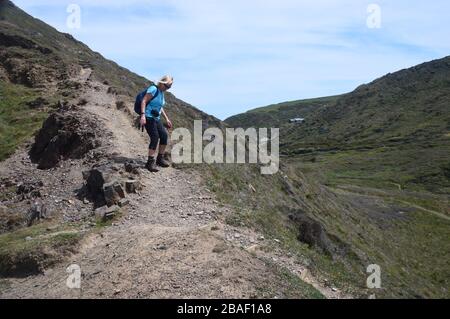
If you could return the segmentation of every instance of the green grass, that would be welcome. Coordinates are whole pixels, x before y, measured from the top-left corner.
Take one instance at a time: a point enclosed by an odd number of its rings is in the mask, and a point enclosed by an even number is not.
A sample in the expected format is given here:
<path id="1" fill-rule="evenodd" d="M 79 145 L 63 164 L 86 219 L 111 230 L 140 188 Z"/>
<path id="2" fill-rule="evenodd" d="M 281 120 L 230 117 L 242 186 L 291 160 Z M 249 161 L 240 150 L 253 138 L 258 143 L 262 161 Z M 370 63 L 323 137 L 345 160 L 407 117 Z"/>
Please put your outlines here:
<path id="1" fill-rule="evenodd" d="M 303 163 L 297 159 L 289 159 L 281 166 L 294 190 L 295 196 L 287 195 L 283 182 L 284 178 L 278 174 L 271 176 L 260 175 L 258 166 L 220 165 L 196 167 L 205 177 L 206 186 L 215 193 L 221 202 L 234 206 L 234 213 L 226 217 L 226 222 L 234 226 L 248 226 L 264 234 L 268 240 L 278 239 L 280 247 L 297 258 L 299 262 L 306 265 L 317 278 L 327 278 L 332 285 L 352 294 L 364 298 L 373 293 L 365 287 L 367 276 L 366 269 L 369 264 L 376 263 L 382 267 L 383 289 L 376 292 L 377 297 L 398 298 L 416 297 L 435 298 L 448 298 L 448 265 L 449 259 L 445 252 L 449 251 L 450 223 L 446 220 L 417 209 L 412 205 L 417 205 L 444 213 L 448 203 L 445 196 L 429 193 L 422 189 L 420 192 L 399 190 L 391 185 L 392 189 L 387 188 L 381 183 L 375 188 L 369 188 L 364 180 L 356 189 L 352 179 L 335 179 L 333 188 L 324 189 L 323 182 L 327 175 L 317 174 L 330 169 L 323 166 L 332 163 L 331 158 L 319 158 L 313 163 L 309 160 L 305 161 L 310 167 L 309 173 L 304 175 Z M 287 217 L 289 207 L 300 207 L 324 226 L 328 233 L 338 237 L 342 241 L 350 245 L 351 251 L 345 255 L 334 259 L 315 250 L 297 240 L 298 231 Z M 334 190 L 343 186 L 349 186 L 346 196 Z M 334 157 L 345 159 L 349 155 L 336 153 Z M 256 188 L 256 194 L 249 189 L 249 182 Z M 405 211 L 404 215 L 397 217 L 397 211 Z M 364 198 L 363 204 L 357 204 Z"/>
<path id="2" fill-rule="evenodd" d="M 95 229 L 98 231 L 106 227 L 112 226 L 113 222 L 123 217 L 126 212 L 125 213 L 124 208 L 120 208 L 114 215 L 113 217 L 106 220 L 103 220 L 99 218 L 96 218 L 95 223 Z"/>
<path id="3" fill-rule="evenodd" d="M 311 285 L 304 282 L 296 275 L 287 269 L 276 265 L 267 259 L 266 264 L 271 271 L 275 274 L 276 280 L 276 289 L 273 283 L 260 284 L 256 289 L 261 298 L 273 298 L 274 296 L 285 299 L 324 299 L 325 297 L 316 289 Z"/>
<path id="4" fill-rule="evenodd" d="M 342 152 L 317 156 L 317 160 L 313 164 L 307 157 L 290 159 L 290 163 L 297 171 L 304 171 L 304 166 L 308 166 L 310 178 L 326 183 L 334 189 L 346 189 L 348 196 L 338 192 L 337 202 L 349 201 L 341 210 L 351 217 L 351 223 L 345 222 L 340 215 L 326 217 L 322 215 L 329 228 L 347 240 L 354 249 L 364 252 L 367 260 L 381 265 L 386 278 L 384 288 L 379 295 L 387 297 L 406 297 L 447 298 L 449 293 L 445 288 L 449 286 L 447 281 L 449 257 L 445 252 L 449 252 L 450 225 L 449 220 L 417 208 L 415 205 L 435 211 L 443 216 L 449 216 L 449 197 L 444 194 L 435 194 L 427 190 L 427 184 L 410 184 L 402 182 L 405 175 L 401 170 L 389 169 L 388 160 L 380 161 L 371 161 L 376 151 L 369 152 Z M 389 211 L 405 211 L 403 218 L 389 217 L 391 213 L 385 215 L 387 220 L 374 220 L 368 212 L 369 208 L 352 209 L 352 200 L 365 197 L 369 205 L 377 204 L 376 212 Z M 411 168 L 411 173 L 425 173 L 426 169 Z M 407 157 L 408 155 L 399 152 L 395 155 Z M 402 183 L 401 191 L 395 183 Z M 356 225 L 360 225 L 362 231 L 358 231 Z M 326 172 L 320 176 L 318 172 Z M 384 169 L 380 163 L 386 165 Z"/>
<path id="5" fill-rule="evenodd" d="M 30 227 L 21 228 L 4 234 L 0 234 L 0 277 L 19 277 L 39 273 L 44 269 L 52 266 L 60 262 L 67 256 L 77 251 L 80 242 L 84 237 L 88 235 L 102 232 L 105 227 L 111 226 L 113 222 L 121 218 L 127 211 L 122 209 L 111 219 L 106 221 L 96 220 L 95 226 L 86 232 L 83 222 L 75 223 L 62 223 L 56 220 L 52 221 L 44 221 L 36 224 Z"/>
<path id="6" fill-rule="evenodd" d="M 56 227 L 49 223 L 39 223 L 39 224 L 17 230 L 16 231 L 0 235 L 0 253 L 4 254 L 24 251 L 25 252 L 31 251 L 40 246 L 49 244 L 55 246 L 55 247 L 61 244 L 71 243 L 73 239 L 78 237 L 77 233 L 72 232 L 70 226 L 60 226 Z M 27 237 L 40 240 L 26 240 Z"/>
<path id="7" fill-rule="evenodd" d="M 233 213 L 226 217 L 226 223 L 235 226 L 245 226 L 250 227 L 264 234 L 266 238 L 272 240 L 277 239 L 284 250 L 290 253 L 302 263 L 310 265 L 310 270 L 319 278 L 328 278 L 333 285 L 346 291 L 355 291 L 354 287 L 361 286 L 365 281 L 362 267 L 358 264 L 349 266 L 344 260 L 333 260 L 329 257 L 311 248 L 307 245 L 298 241 L 297 237 L 298 233 L 297 229 L 291 225 L 287 217 L 286 207 L 296 205 L 295 198 L 286 194 L 280 174 L 273 176 L 265 176 L 260 174 L 259 167 L 255 165 L 213 165 L 211 166 L 195 167 L 201 170 L 203 176 L 207 176 L 206 185 L 218 198 L 223 203 L 231 204 L 234 208 Z M 250 190 L 248 186 L 249 181 L 256 189 L 256 193 Z M 311 190 L 312 195 L 317 191 Z"/>
<path id="8" fill-rule="evenodd" d="M 39 96 L 39 92 L 35 90 L 18 85 L 8 84 L 0 81 L 0 161 L 5 159 L 13 153 L 18 146 L 28 139 L 41 127 L 43 122 L 47 116 L 47 112 L 40 110 L 34 110 L 29 108 L 26 103 L 34 100 Z"/>
<path id="9" fill-rule="evenodd" d="M 8 280 L 4 279 L 1 279 L 0 277 L 0 295 L 1 293 L 1 292 L 9 288 L 10 286 L 10 282 Z"/>
<path id="10" fill-rule="evenodd" d="M 76 230 L 76 225 L 62 225 L 56 226 L 46 222 L 0 235 L 0 276 L 19 276 L 37 273 L 44 268 L 52 265 L 60 261 L 62 257 L 74 251 L 82 236 L 80 232 Z"/>
<path id="11" fill-rule="evenodd" d="M 448 155 L 450 151 L 450 141 L 433 147 L 425 148 L 418 145 L 412 145 L 401 147 L 381 147 L 368 150 L 345 150 L 334 152 L 323 152 L 304 155 L 296 155 L 290 162 L 296 161 L 296 166 L 303 171 L 308 171 L 324 172 L 325 178 L 324 183 L 331 184 L 351 184 L 386 189 L 416 191 L 420 192 L 424 191 L 439 194 L 450 194 L 450 179 L 446 174 L 446 169 L 450 162 Z"/>
<path id="12" fill-rule="evenodd" d="M 379 265 L 384 269 L 385 277 L 383 285 L 388 297 L 399 295 L 403 297 L 411 296 L 429 298 L 450 298 L 450 275 L 449 258 L 448 253 L 450 249 L 450 222 L 422 212 L 414 212 L 409 221 L 397 221 L 394 225 L 393 232 L 384 232 L 379 244 L 383 246 L 384 261 Z"/>
<path id="13" fill-rule="evenodd" d="M 371 183 L 370 186 L 388 189 L 399 186 L 408 190 L 425 191 L 441 194 L 450 194 L 450 140 L 448 136 L 450 129 L 450 95 L 449 84 L 450 70 L 449 66 L 450 56 L 391 74 L 359 87 L 351 93 L 332 97 L 289 102 L 272 105 L 234 116 L 226 120 L 232 126 L 259 126 L 263 127 L 280 126 L 280 152 L 293 157 L 304 154 L 316 157 L 320 165 L 304 165 L 305 169 L 322 171 L 326 172 L 328 179 L 326 183 L 338 183 L 344 178 L 358 184 Z M 289 117 L 305 116 L 306 122 L 301 125 L 286 124 Z"/>

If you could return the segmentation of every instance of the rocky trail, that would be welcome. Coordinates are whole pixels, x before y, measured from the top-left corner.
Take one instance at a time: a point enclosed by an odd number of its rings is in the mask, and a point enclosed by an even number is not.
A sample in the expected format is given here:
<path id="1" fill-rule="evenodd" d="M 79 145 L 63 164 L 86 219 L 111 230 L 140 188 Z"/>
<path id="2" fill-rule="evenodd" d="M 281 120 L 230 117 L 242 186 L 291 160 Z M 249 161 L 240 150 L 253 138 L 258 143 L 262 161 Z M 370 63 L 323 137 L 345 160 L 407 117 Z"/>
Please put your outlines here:
<path id="1" fill-rule="evenodd" d="M 282 298 L 286 296 L 272 266 L 285 268 L 320 291 L 326 298 L 345 298 L 349 297 L 337 289 L 315 279 L 304 265 L 300 264 L 295 258 L 284 253 L 277 242 L 266 238 L 250 229 L 231 226 L 225 223 L 226 216 L 232 212 L 230 207 L 220 204 L 202 183 L 201 177 L 192 172 L 171 167 L 152 174 L 140 167 L 139 178 L 142 188 L 138 193 L 126 195 L 130 203 L 123 208 L 120 216 L 113 221 L 112 225 L 97 231 L 81 230 L 86 232 L 77 252 L 43 273 L 23 278 L 7 278 L 7 288 L 0 290 L 0 298 Z M 148 135 L 134 128 L 129 113 L 116 107 L 116 96 L 108 92 L 107 84 L 88 82 L 90 70 L 85 68 L 75 80 L 82 84 L 80 99 L 87 101 L 80 109 L 85 112 L 106 131 L 101 144 L 110 155 L 109 160 L 121 170 L 125 160 L 144 161 L 148 142 Z M 67 210 L 64 220 L 91 214 L 93 204 L 76 198 L 74 192 L 83 185 L 82 170 L 90 167 L 89 163 L 82 160 L 70 160 L 49 171 L 39 170 L 29 162 L 25 150 L 19 150 L 14 156 L 0 164 L 0 176 L 36 176 L 49 183 L 43 196 L 52 200 L 52 209 Z M 69 289 L 66 284 L 68 274 L 65 269 L 72 264 L 79 265 L 82 273 L 80 289 Z M 63 202 L 52 198 L 67 198 Z"/>

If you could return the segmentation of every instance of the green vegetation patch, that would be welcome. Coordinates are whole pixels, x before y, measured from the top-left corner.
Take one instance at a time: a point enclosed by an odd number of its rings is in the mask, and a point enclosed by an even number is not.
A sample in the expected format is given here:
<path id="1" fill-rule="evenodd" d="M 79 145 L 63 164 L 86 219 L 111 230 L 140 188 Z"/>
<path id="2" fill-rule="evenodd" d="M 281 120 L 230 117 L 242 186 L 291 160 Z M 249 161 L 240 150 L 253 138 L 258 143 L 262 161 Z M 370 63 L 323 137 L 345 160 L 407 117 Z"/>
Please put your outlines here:
<path id="1" fill-rule="evenodd" d="M 13 153 L 18 146 L 35 134 L 36 131 L 41 127 L 43 122 L 47 116 L 47 112 L 40 109 L 33 109 L 26 105 L 39 97 L 39 91 L 22 86 L 0 82 L 0 161 L 4 160 Z"/>
<path id="2" fill-rule="evenodd" d="M 263 298 L 273 298 L 274 296 L 285 299 L 323 299 L 325 298 L 320 291 L 319 291 L 310 284 L 306 283 L 293 273 L 286 268 L 277 266 L 270 261 L 266 261 L 266 264 L 271 272 L 275 275 L 275 280 L 270 282 L 263 283 L 256 287 L 258 294 Z"/>
<path id="3" fill-rule="evenodd" d="M 49 223 L 41 223 L 36 225 L 0 235 L 0 277 L 21 277 L 41 273 L 43 269 L 60 261 L 62 257 L 74 252 L 77 245 L 82 237 L 81 233 L 73 228 L 69 225 L 61 226 L 55 226 Z"/>

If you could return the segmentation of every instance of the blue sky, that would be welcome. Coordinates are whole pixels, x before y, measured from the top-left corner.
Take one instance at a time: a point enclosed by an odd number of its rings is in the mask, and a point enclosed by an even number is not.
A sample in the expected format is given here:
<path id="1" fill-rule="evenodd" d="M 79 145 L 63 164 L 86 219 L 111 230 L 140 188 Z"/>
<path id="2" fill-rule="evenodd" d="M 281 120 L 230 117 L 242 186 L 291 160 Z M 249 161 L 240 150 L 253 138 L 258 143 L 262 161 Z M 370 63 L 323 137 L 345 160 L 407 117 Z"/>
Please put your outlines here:
<path id="1" fill-rule="evenodd" d="M 131 0 L 126 1 L 110 0 L 12 0 L 19 7 L 63 32 L 69 33 L 106 57 L 147 78 L 154 80 L 165 74 L 173 74 L 175 81 L 172 91 L 176 96 L 221 119 L 260 106 L 292 100 L 331 95 L 348 92 L 385 74 L 434 59 L 450 55 L 450 2 L 446 0 L 421 1 L 391 0 L 378 1 L 348 0 L 318 0 L 312 1 L 290 0 L 176 0 L 155 1 Z M 81 10 L 80 29 L 70 29 L 66 22 L 69 15 L 67 8 L 69 4 L 78 4 Z M 367 9 L 372 2 L 381 8 L 381 28 L 369 28 L 366 23 L 369 16 Z"/>

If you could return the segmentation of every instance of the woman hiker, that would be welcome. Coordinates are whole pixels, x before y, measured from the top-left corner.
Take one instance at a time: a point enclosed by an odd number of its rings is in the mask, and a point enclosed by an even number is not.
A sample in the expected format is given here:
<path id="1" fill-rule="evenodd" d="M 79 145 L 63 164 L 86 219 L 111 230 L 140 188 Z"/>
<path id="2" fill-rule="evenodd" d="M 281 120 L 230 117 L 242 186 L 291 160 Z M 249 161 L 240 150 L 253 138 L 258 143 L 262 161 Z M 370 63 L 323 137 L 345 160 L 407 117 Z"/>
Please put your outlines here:
<path id="1" fill-rule="evenodd" d="M 165 150 L 168 142 L 168 134 L 161 122 L 161 114 L 163 115 L 169 128 L 172 128 L 172 124 L 163 108 L 165 103 L 164 92 L 171 88 L 173 81 L 173 77 L 166 75 L 159 80 L 156 84 L 149 87 L 146 94 L 143 99 L 141 105 L 141 113 L 140 122 L 141 126 L 144 126 L 150 138 L 150 142 L 148 154 L 148 160 L 145 167 L 152 172 L 159 172 L 157 165 L 163 167 L 169 167 L 170 164 L 164 157 Z M 158 145 L 159 140 L 159 150 L 156 160 L 155 157 L 156 149 Z"/>

